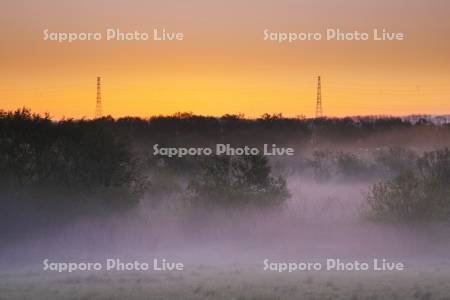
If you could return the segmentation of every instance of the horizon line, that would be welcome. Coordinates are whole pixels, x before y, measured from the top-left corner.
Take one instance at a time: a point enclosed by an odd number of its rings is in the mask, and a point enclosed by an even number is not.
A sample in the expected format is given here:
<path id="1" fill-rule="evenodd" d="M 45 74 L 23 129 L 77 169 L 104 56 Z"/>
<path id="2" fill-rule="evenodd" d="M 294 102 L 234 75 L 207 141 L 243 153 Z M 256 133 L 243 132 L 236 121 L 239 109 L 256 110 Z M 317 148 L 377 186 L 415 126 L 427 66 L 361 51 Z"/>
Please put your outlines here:
<path id="1" fill-rule="evenodd" d="M 306 115 L 300 114 L 296 116 L 284 116 L 283 113 L 264 113 L 257 117 L 248 117 L 242 113 L 228 113 L 221 115 L 212 115 L 196 114 L 192 112 L 175 112 L 171 114 L 158 114 L 146 116 L 130 115 L 119 117 L 115 117 L 109 114 L 98 117 L 90 117 L 86 116 L 80 117 L 69 117 L 63 116 L 59 118 L 52 117 L 49 112 L 41 113 L 36 113 L 27 107 L 23 107 L 12 110 L 5 110 L 0 108 L 0 114 L 10 113 L 27 112 L 34 116 L 45 117 L 53 121 L 76 120 L 95 120 L 107 118 L 115 120 L 125 119 L 129 118 L 147 120 L 158 118 L 183 117 L 198 117 L 219 119 L 229 117 L 233 117 L 244 120 L 256 120 L 263 119 L 266 117 L 290 120 L 304 120 L 327 119 L 344 119 L 349 118 L 353 119 L 372 118 L 380 119 L 385 118 L 398 118 L 402 119 L 414 117 L 450 117 L 450 113 L 433 114 L 421 113 L 413 113 L 404 115 L 384 114 L 378 114 L 335 116 L 327 116 L 315 117 L 317 116 L 307 117 Z"/>

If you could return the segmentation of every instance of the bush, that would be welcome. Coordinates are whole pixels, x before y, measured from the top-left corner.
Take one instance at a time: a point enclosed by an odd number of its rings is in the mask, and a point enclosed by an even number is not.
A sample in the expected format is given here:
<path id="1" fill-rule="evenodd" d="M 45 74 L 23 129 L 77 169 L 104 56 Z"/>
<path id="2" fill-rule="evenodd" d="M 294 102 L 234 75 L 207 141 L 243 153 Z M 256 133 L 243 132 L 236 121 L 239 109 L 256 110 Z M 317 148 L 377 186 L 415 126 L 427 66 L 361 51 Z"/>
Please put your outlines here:
<path id="1" fill-rule="evenodd" d="M 334 160 L 332 153 L 328 151 L 314 151 L 312 159 L 309 159 L 307 163 L 313 169 L 314 175 L 314 179 L 318 181 L 329 181 L 332 176 Z"/>
<path id="2" fill-rule="evenodd" d="M 447 149 L 425 153 L 417 159 L 415 163 L 410 166 L 410 169 L 397 176 L 393 179 L 376 184 L 371 188 L 367 196 L 367 202 L 372 216 L 378 219 L 400 222 L 448 221 L 450 220 L 450 151 Z"/>
<path id="3" fill-rule="evenodd" d="M 425 218 L 426 210 L 428 204 L 427 199 L 423 192 L 423 184 L 413 172 L 407 172 L 388 181 L 375 184 L 371 189 L 368 196 L 368 203 L 371 209 L 372 216 L 376 218 L 391 221 L 421 220 Z"/>
<path id="4" fill-rule="evenodd" d="M 268 207 L 279 206 L 290 196 L 286 186 L 285 180 L 281 177 L 276 178 L 270 175 L 271 169 L 265 156 L 260 155 L 258 156 L 244 156 L 240 157 L 222 156 L 216 156 L 205 159 L 202 164 L 202 168 L 200 172 L 189 184 L 188 188 L 189 198 L 192 204 L 200 207 L 204 206 L 206 208 L 215 206 L 233 208 L 247 206 Z"/>
<path id="5" fill-rule="evenodd" d="M 340 152 L 336 158 L 336 162 L 337 174 L 349 179 L 356 180 L 361 180 L 372 176 L 372 169 L 370 165 L 356 155 L 352 153 L 344 153 Z"/>
<path id="6" fill-rule="evenodd" d="M 417 156 L 415 152 L 399 147 L 394 147 L 386 150 L 384 149 L 378 152 L 375 156 L 375 163 L 378 168 L 383 176 L 395 176 L 405 172 L 410 169 L 412 165 L 416 162 Z"/>

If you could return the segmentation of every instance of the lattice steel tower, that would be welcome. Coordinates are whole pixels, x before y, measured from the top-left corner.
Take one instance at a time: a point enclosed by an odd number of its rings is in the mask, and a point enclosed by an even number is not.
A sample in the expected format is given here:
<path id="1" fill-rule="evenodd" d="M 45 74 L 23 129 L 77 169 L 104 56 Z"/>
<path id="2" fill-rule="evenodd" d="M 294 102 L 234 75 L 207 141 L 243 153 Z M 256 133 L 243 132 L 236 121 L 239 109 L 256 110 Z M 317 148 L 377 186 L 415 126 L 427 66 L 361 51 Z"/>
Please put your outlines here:
<path id="1" fill-rule="evenodd" d="M 102 116 L 102 109 L 101 92 L 101 77 L 97 77 L 97 86 L 96 103 L 95 118 L 101 118 Z"/>
<path id="2" fill-rule="evenodd" d="M 316 105 L 316 118 L 319 118 L 323 116 L 322 102 L 321 85 L 321 78 L 322 77 L 318 76 L 317 90 Z"/>

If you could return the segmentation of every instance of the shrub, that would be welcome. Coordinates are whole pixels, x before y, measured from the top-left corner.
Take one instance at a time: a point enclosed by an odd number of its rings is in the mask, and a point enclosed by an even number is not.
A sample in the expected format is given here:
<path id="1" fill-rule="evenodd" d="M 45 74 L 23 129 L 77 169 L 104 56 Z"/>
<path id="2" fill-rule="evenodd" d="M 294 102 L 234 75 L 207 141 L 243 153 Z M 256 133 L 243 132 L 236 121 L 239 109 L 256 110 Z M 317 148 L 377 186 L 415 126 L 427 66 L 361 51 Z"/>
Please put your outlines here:
<path id="1" fill-rule="evenodd" d="M 281 177 L 276 178 L 270 175 L 271 169 L 265 156 L 260 155 L 258 156 L 244 156 L 240 157 L 222 156 L 216 156 L 205 159 L 202 164 L 202 168 L 198 175 L 189 183 L 188 190 L 191 203 L 208 208 L 213 206 L 226 207 L 259 206 L 257 207 L 279 206 L 290 196 L 287 189 L 285 180 Z"/>
<path id="2" fill-rule="evenodd" d="M 339 153 L 336 158 L 336 166 L 338 175 L 341 175 L 347 178 L 354 180 L 363 179 L 372 176 L 371 166 L 356 155 L 352 153 Z"/>
<path id="3" fill-rule="evenodd" d="M 314 178 L 318 181 L 328 181 L 332 177 L 333 167 L 333 156 L 331 152 L 327 151 L 314 151 L 312 159 L 308 159 L 308 164 L 312 167 L 314 174 Z"/>
<path id="4" fill-rule="evenodd" d="M 415 152 L 399 147 L 394 147 L 386 150 L 382 150 L 375 155 L 375 165 L 380 169 L 382 176 L 395 176 L 405 172 L 410 169 L 412 165 L 416 163 L 417 156 Z"/>
<path id="5" fill-rule="evenodd" d="M 393 179 L 385 182 L 381 182 L 373 185 L 368 195 L 368 204 L 371 209 L 372 216 L 377 219 L 381 219 L 389 221 L 397 221 L 420 220 L 425 218 L 427 204 L 427 199 L 423 192 L 423 184 L 413 172 L 406 172 L 406 173 L 399 175 Z"/>
<path id="6" fill-rule="evenodd" d="M 447 149 L 425 153 L 419 157 L 414 164 L 410 165 L 410 169 L 397 176 L 392 179 L 376 184 L 372 186 L 367 196 L 367 203 L 369 207 L 371 215 L 377 219 L 381 219 L 398 222 L 419 222 L 439 220 L 440 221 L 446 221 L 450 220 L 450 151 Z"/>

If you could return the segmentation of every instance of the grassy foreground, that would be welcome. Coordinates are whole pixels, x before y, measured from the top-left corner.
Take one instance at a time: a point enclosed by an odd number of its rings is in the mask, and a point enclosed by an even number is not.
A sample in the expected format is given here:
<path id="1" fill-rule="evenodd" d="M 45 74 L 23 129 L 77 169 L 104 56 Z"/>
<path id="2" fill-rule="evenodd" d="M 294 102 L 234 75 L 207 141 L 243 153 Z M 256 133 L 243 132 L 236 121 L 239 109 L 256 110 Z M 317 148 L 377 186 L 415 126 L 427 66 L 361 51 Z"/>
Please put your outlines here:
<path id="1" fill-rule="evenodd" d="M 256 266 L 239 266 L 215 267 L 205 266 L 187 267 L 185 271 L 178 273 L 169 272 L 127 273 L 89 273 L 64 275 L 55 273 L 17 273 L 0 275 L 0 299 L 424 299 L 450 299 L 450 270 L 448 262 L 444 264 L 440 263 L 432 267 L 411 268 L 407 271 L 392 273 L 338 272 L 275 273 L 263 271 Z"/>

